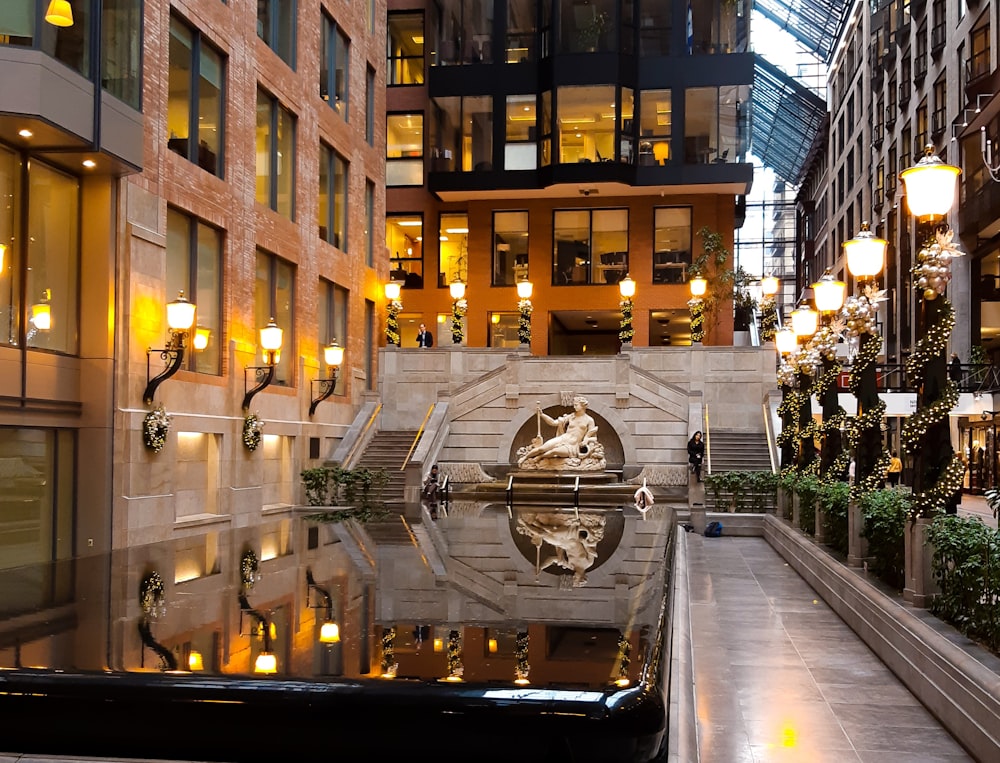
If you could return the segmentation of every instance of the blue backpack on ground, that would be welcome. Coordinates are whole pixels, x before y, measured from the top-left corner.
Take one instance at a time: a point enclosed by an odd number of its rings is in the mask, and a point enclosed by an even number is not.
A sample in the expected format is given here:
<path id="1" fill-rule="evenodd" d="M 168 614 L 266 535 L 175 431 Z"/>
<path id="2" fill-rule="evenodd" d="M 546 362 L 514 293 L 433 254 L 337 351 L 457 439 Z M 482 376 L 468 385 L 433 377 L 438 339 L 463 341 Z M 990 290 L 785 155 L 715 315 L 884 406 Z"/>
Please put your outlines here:
<path id="1" fill-rule="evenodd" d="M 717 521 L 713 521 L 708 523 L 704 531 L 705 537 L 720 537 L 722 534 L 723 526 L 721 522 Z"/>

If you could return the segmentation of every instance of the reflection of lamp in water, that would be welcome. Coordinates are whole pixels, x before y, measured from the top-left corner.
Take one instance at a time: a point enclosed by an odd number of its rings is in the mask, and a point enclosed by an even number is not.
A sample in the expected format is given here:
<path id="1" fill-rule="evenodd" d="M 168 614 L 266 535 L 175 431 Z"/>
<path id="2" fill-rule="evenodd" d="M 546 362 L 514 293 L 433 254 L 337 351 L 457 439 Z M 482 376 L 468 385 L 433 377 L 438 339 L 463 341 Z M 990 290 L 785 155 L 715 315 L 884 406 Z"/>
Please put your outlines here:
<path id="1" fill-rule="evenodd" d="M 618 672 L 618 676 L 614 682 L 616 686 L 623 688 L 630 685 L 630 680 L 628 675 L 630 660 L 630 643 L 624 634 L 620 634 L 618 642 L 618 659 L 619 665 Z"/>
<path id="2" fill-rule="evenodd" d="M 459 631 L 454 629 L 449 631 L 447 650 L 447 661 L 448 675 L 443 680 L 449 682 L 459 682 L 463 681 L 464 667 L 462 660 L 461 642 Z"/>
<path id="3" fill-rule="evenodd" d="M 203 656 L 201 652 L 193 649 L 189 652 L 188 661 L 188 666 L 191 671 L 200 671 L 204 669 Z"/>
<path id="4" fill-rule="evenodd" d="M 320 628 L 319 641 L 326 644 L 339 643 L 340 639 L 339 626 L 335 621 L 333 609 L 333 599 L 328 590 L 316 584 L 310 569 L 306 570 L 307 589 L 307 606 L 309 606 L 309 592 L 314 589 L 321 598 L 323 602 L 318 602 L 313 606 L 318 609 L 324 609 L 324 620 Z"/>
<path id="5" fill-rule="evenodd" d="M 381 665 L 381 678 L 392 679 L 396 677 L 398 666 L 394 657 L 394 643 L 396 635 L 396 628 L 392 626 L 383 629 L 381 637 L 382 654 Z"/>
<path id="6" fill-rule="evenodd" d="M 254 668 L 254 673 L 269 675 L 277 672 L 277 662 L 276 657 L 271 650 L 271 640 L 277 634 L 273 623 L 269 622 L 265 616 L 251 606 L 245 594 L 241 592 L 238 596 L 241 609 L 241 618 L 244 611 L 257 625 L 257 631 L 263 641 L 261 649 L 255 661 Z"/>
<path id="7" fill-rule="evenodd" d="M 517 283 L 516 287 L 519 300 L 518 338 L 520 344 L 526 345 L 530 345 L 531 341 L 531 316 L 533 309 L 531 298 L 533 290 L 533 283 L 525 277 Z M 499 319 L 498 314 L 493 317 Z"/>
<path id="8" fill-rule="evenodd" d="M 526 685 L 530 683 L 529 678 L 530 666 L 528 662 L 528 653 L 529 635 L 527 631 L 520 631 L 516 634 L 515 641 L 515 678 L 514 683 L 518 685 Z"/>

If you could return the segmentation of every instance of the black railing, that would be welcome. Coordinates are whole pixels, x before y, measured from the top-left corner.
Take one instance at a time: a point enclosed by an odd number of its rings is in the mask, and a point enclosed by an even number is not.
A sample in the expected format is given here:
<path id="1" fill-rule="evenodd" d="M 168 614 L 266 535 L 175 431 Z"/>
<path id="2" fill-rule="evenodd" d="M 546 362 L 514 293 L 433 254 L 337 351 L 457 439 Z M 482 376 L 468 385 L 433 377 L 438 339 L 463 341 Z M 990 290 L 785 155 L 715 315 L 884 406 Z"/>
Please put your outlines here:
<path id="1" fill-rule="evenodd" d="M 961 364 L 961 375 L 956 374 L 959 392 L 985 394 L 1000 391 L 1000 367 L 989 364 Z M 876 369 L 878 388 L 880 392 L 917 392 L 917 387 L 907 379 L 904 363 L 894 363 L 892 364 L 877 364 Z M 851 369 L 845 364 L 839 386 L 845 392 L 848 388 L 848 376 Z"/>

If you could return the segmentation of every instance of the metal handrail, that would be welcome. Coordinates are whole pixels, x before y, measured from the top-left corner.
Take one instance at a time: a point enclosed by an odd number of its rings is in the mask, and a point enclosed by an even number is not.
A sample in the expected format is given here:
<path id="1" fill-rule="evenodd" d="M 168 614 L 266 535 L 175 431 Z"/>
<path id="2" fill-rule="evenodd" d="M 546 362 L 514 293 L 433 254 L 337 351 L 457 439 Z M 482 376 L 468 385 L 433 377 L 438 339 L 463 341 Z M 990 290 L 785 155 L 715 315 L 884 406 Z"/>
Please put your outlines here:
<path id="1" fill-rule="evenodd" d="M 762 406 L 763 415 L 766 440 L 768 445 L 768 452 L 772 473 L 778 473 L 775 455 L 775 451 L 771 434 L 770 409 L 766 401 Z"/>
<path id="2" fill-rule="evenodd" d="M 343 464 L 347 467 L 351 466 L 355 452 L 361 443 L 365 441 L 365 436 L 383 407 L 380 402 L 373 412 L 371 416 L 352 446 L 348 453 L 343 460 Z"/>
<path id="3" fill-rule="evenodd" d="M 709 441 L 710 437 L 709 410 L 707 402 L 704 406 L 703 419 L 703 435 L 705 447 L 705 474 L 711 474 L 711 450 Z"/>
<path id="4" fill-rule="evenodd" d="M 429 407 L 427 412 L 416 434 L 408 452 L 399 470 L 400 471 L 404 471 L 418 443 L 426 425 L 434 409 L 434 404 L 432 403 Z"/>

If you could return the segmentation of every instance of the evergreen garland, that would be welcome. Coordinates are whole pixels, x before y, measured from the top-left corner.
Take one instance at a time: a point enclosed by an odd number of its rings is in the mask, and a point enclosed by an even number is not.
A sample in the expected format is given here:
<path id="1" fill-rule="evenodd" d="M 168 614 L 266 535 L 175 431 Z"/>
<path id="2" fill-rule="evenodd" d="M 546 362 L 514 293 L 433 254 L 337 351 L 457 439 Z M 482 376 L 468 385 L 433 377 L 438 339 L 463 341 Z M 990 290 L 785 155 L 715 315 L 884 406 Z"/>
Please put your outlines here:
<path id="1" fill-rule="evenodd" d="M 622 343 L 631 343 L 634 335 L 633 324 L 633 304 L 631 299 L 623 299 L 620 303 L 620 308 L 622 312 L 622 316 L 620 326 L 619 338 Z"/>
<path id="2" fill-rule="evenodd" d="M 403 306 L 400 300 L 390 300 L 387 306 L 387 320 L 385 329 L 385 333 L 387 344 L 400 346 L 400 338 L 398 316 L 401 311 Z"/>
<path id="3" fill-rule="evenodd" d="M 464 298 L 453 301 L 452 310 L 452 319 L 451 328 L 452 340 L 454 344 L 461 344 L 464 338 L 463 323 L 463 319 L 467 311 L 467 300 Z"/>
<path id="4" fill-rule="evenodd" d="M 533 306 L 530 299 L 520 299 L 518 307 L 519 311 L 518 324 L 518 338 L 520 344 L 530 345 L 531 341 L 531 317 L 533 310 Z"/>
<path id="5" fill-rule="evenodd" d="M 702 342 L 704 337 L 704 317 L 705 305 L 704 300 L 698 297 L 694 297 L 687 302 L 689 307 L 691 316 L 690 322 L 691 330 L 691 343 Z"/>

